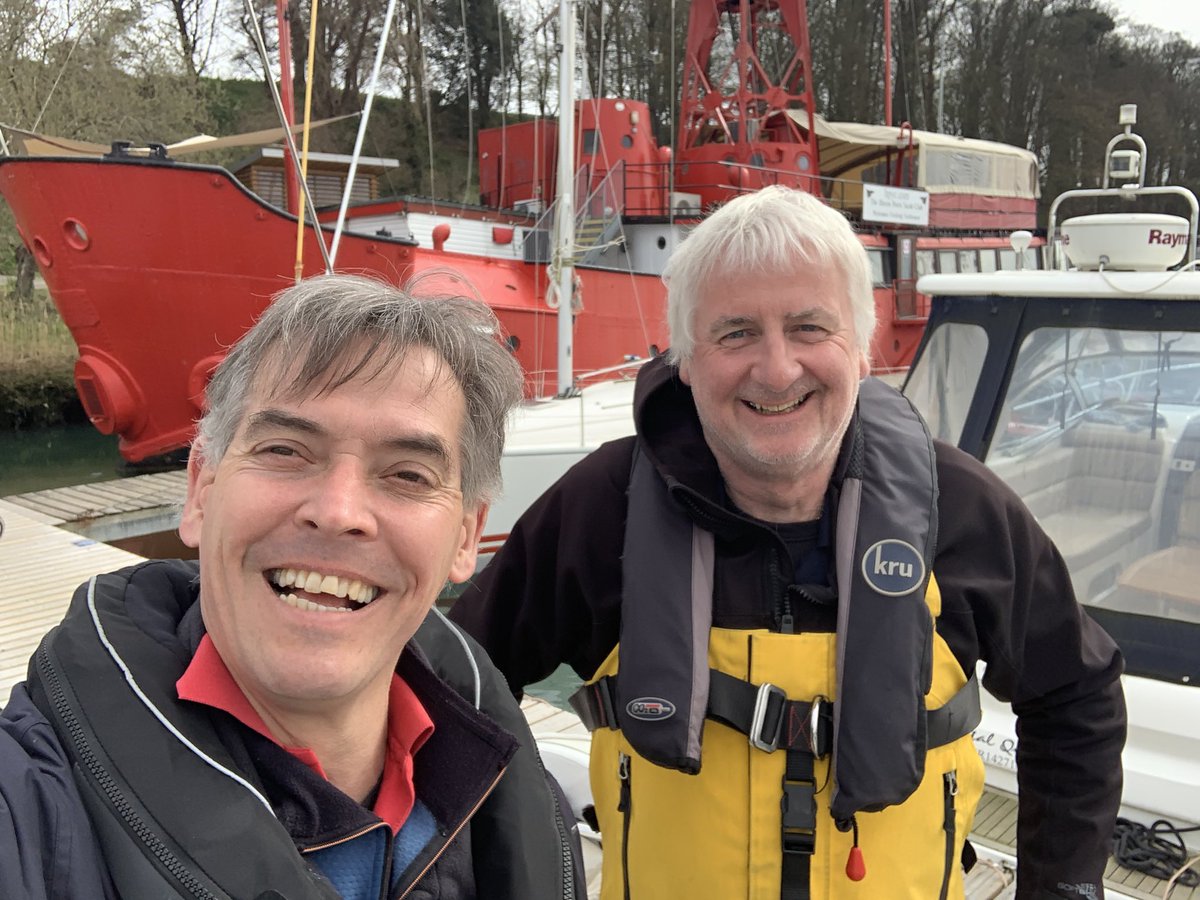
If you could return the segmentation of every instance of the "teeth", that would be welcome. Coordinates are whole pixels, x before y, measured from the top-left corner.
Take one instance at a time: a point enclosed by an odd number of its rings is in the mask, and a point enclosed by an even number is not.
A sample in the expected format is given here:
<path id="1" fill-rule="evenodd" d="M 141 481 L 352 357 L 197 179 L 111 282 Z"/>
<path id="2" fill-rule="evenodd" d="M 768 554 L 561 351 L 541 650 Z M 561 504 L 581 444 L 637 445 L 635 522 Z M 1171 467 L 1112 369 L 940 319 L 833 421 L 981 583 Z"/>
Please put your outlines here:
<path id="1" fill-rule="evenodd" d="M 325 594 L 341 598 L 347 598 L 360 605 L 366 605 L 376 598 L 379 591 L 377 587 L 355 580 L 329 575 L 323 575 L 317 571 L 286 569 L 276 569 L 269 574 L 271 582 L 281 588 L 294 587 L 311 594 Z M 282 597 L 291 604 L 302 609 L 328 609 L 290 593 Z"/>
<path id="2" fill-rule="evenodd" d="M 747 401 L 753 408 L 759 411 L 771 413 L 775 413 L 784 412 L 796 407 L 801 403 L 801 398 L 793 401 L 775 406 L 759 404 Z"/>
<path id="3" fill-rule="evenodd" d="M 281 596 L 282 600 L 289 605 L 301 610 L 327 613 L 334 612 L 339 612 L 343 613 L 352 611 L 348 608 L 334 607 L 325 607 L 303 598 L 299 598 L 294 594 L 289 593 Z"/>

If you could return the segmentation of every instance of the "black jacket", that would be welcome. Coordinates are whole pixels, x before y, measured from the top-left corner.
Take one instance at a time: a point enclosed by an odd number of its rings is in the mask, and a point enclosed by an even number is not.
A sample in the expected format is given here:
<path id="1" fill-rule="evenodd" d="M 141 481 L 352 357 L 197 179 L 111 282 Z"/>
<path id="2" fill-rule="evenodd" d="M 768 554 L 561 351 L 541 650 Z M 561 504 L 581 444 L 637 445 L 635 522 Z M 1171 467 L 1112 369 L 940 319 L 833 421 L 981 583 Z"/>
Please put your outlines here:
<path id="1" fill-rule="evenodd" d="M 302 852 L 382 825 L 377 818 L 286 752 L 219 710 L 176 699 L 174 684 L 189 663 L 202 634 L 195 564 L 160 560 L 101 577 L 78 589 L 63 623 L 47 635 L 31 662 L 28 681 L 15 688 L 0 728 L 0 897 L 61 898 L 130 896 L 335 898 L 334 888 L 304 857 Z M 470 641 L 432 613 L 401 655 L 397 668 L 435 722 L 435 732 L 414 759 L 416 795 L 435 817 L 438 832 L 400 877 L 396 896 L 444 900 L 571 896 L 570 857 L 565 834 L 523 716 L 486 658 Z"/>
<path id="2" fill-rule="evenodd" d="M 997 698 L 1012 703 L 1019 720 L 1018 776 L 1021 798 L 1018 831 L 1018 898 L 1065 896 L 1058 884 L 1101 883 L 1121 789 L 1121 754 L 1125 732 L 1124 702 L 1119 681 L 1123 661 L 1114 643 L 1077 605 L 1065 563 L 1018 497 L 984 465 L 953 447 L 937 443 L 939 535 L 933 569 L 943 597 L 937 629 L 968 675 L 985 660 L 984 686 Z M 621 553 L 634 437 L 604 444 L 565 474 L 518 521 L 504 547 L 452 608 L 451 616 L 481 641 L 516 693 L 566 662 L 588 679 L 619 640 L 622 582 Z M 644 449 L 668 484 L 684 485 L 690 514 L 717 538 L 713 624 L 725 628 L 776 628 L 779 606 L 790 593 L 793 565 L 777 532 L 738 513 L 727 501 L 716 461 L 705 444 L 690 392 L 663 361 L 643 366 L 635 396 L 635 423 Z M 834 618 L 814 607 L 802 628 L 831 630 Z"/>

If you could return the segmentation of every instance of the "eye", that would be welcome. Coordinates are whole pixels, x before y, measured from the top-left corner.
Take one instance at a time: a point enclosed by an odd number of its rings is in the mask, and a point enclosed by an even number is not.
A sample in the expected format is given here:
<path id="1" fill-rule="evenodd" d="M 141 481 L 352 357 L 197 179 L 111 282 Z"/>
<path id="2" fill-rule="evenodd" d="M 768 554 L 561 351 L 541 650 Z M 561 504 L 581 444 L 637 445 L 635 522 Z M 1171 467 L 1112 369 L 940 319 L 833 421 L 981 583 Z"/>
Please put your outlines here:
<path id="1" fill-rule="evenodd" d="M 819 339 L 826 335 L 828 332 L 824 326 L 813 322 L 805 322 L 797 325 L 792 329 L 792 333 L 801 340 L 808 341 Z"/>
<path id="2" fill-rule="evenodd" d="M 415 485 L 428 485 L 432 483 L 429 477 L 422 472 L 411 469 L 404 469 L 393 473 L 393 478 L 402 482 Z"/>
<path id="3" fill-rule="evenodd" d="M 285 470 L 295 470 L 313 459 L 307 447 L 289 439 L 269 438 L 252 445 L 249 454 L 260 465 L 268 469 Z"/>
<path id="4" fill-rule="evenodd" d="M 407 464 L 396 468 L 387 475 L 387 484 L 400 493 L 411 496 L 429 494 L 439 490 L 442 486 L 442 481 L 435 472 L 424 466 Z"/>
<path id="5" fill-rule="evenodd" d="M 718 341 L 722 345 L 728 347 L 735 347 L 743 345 L 752 339 L 753 335 L 752 329 L 744 328 L 736 328 L 722 334 Z"/>

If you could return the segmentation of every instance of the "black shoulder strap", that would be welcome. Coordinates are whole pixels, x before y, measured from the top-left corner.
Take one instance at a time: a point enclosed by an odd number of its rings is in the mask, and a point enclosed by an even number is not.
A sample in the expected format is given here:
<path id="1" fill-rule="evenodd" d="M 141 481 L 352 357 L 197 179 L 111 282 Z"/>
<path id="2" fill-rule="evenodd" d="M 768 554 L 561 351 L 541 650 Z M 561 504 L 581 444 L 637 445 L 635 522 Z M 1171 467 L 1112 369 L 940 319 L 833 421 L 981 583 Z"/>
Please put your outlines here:
<path id="1" fill-rule="evenodd" d="M 626 737 L 642 756 L 655 763 L 691 773 L 700 771 L 700 745 L 709 689 L 708 646 L 712 615 L 713 538 L 710 532 L 696 529 L 670 496 L 666 485 L 636 444 L 630 480 L 622 567 L 624 575 L 615 714 Z"/>

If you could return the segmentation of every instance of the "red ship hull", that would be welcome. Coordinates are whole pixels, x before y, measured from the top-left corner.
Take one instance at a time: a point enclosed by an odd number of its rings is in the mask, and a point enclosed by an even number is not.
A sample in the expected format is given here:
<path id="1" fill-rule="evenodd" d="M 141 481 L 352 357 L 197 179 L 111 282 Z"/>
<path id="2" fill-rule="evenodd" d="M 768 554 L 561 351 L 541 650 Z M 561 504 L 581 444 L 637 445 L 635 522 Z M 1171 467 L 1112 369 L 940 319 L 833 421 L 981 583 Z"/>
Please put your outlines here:
<path id="1" fill-rule="evenodd" d="M 243 335 L 274 294 L 293 281 L 296 219 L 259 200 L 222 168 L 129 160 L 7 158 L 0 162 L 0 191 L 12 209 L 23 240 L 35 255 L 51 296 L 80 349 L 75 381 L 87 414 L 102 432 L 120 434 L 120 453 L 131 462 L 177 449 L 191 441 L 205 383 L 225 349 Z M 553 388 L 557 349 L 556 312 L 545 305 L 545 265 L 423 248 L 406 241 L 344 233 L 339 244 L 337 271 L 373 274 L 398 284 L 429 270 L 454 270 L 495 310 L 527 375 L 531 395 Z M 586 305 L 576 316 L 573 358 L 576 373 L 605 368 L 666 345 L 664 288 L 658 277 L 580 267 L 578 272 Z M 306 277 L 324 271 L 319 249 L 310 228 L 304 253 Z"/>

